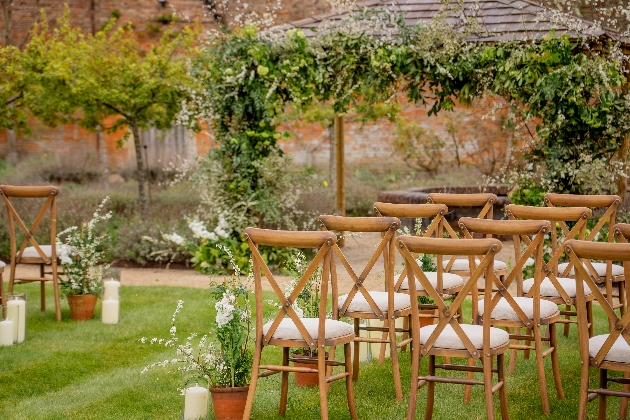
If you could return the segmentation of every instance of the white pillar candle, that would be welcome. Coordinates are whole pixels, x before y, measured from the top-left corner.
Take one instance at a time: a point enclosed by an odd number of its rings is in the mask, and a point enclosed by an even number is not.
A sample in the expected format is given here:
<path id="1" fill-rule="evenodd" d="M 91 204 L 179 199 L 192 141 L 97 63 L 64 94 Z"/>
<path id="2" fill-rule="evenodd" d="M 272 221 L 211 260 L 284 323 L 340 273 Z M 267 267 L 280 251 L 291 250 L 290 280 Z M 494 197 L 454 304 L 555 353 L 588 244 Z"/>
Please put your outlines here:
<path id="1" fill-rule="evenodd" d="M 206 419 L 209 411 L 208 406 L 208 389 L 197 385 L 193 387 L 187 388 L 185 393 L 185 397 L 184 420 L 202 419 Z"/>
<path id="2" fill-rule="evenodd" d="M 12 345 L 14 341 L 13 336 L 14 338 L 14 332 L 13 321 L 9 320 L 0 321 L 0 346 L 8 346 Z"/>
<path id="3" fill-rule="evenodd" d="M 7 319 L 13 321 L 14 333 L 13 337 L 14 341 L 19 343 L 24 341 L 25 337 L 26 325 L 26 317 L 25 313 L 26 307 L 26 301 L 19 299 L 15 299 L 7 301 Z"/>
<path id="4" fill-rule="evenodd" d="M 102 301 L 102 322 L 105 324 L 117 324 L 119 321 L 119 300 L 107 299 Z"/>
<path id="5" fill-rule="evenodd" d="M 103 301 L 111 299 L 114 300 L 119 301 L 119 291 L 121 286 L 121 282 L 111 279 L 107 281 L 104 281 L 104 286 Z"/>

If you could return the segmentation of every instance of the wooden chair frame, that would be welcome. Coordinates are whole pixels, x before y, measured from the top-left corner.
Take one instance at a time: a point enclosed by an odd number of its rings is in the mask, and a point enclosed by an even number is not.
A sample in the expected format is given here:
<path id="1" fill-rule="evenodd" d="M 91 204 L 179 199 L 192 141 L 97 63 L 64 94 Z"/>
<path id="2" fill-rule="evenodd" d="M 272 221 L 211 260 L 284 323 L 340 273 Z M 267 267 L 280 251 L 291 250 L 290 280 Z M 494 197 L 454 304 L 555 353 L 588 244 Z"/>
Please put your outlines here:
<path id="1" fill-rule="evenodd" d="M 616 223 L 616 211 L 622 201 L 620 196 L 614 195 L 585 195 L 557 194 L 549 193 L 544 196 L 544 201 L 547 206 L 554 207 L 587 207 L 593 209 L 601 208 L 605 210 L 604 214 L 599 218 L 598 222 L 588 235 L 585 240 L 589 241 L 593 241 L 607 223 L 611 233 Z M 606 260 L 606 272 L 604 276 L 600 276 L 593 266 L 590 261 L 586 260 L 587 269 L 598 283 L 603 283 L 606 288 L 606 295 L 611 304 L 613 301 L 613 285 L 617 288 L 620 303 L 612 306 L 616 309 L 620 310 L 622 316 L 625 312 L 628 302 L 625 298 L 626 296 L 625 277 L 622 275 L 612 276 L 612 260 Z M 561 275 L 566 277 L 574 264 L 570 263 Z M 614 242 L 614 235 L 608 234 L 608 242 Z"/>
<path id="2" fill-rule="evenodd" d="M 6 302 L 5 294 L 4 289 L 3 277 L 4 267 L 0 267 L 0 305 L 4 305 Z"/>
<path id="3" fill-rule="evenodd" d="M 494 258 L 501 248 L 501 242 L 495 239 L 463 239 L 456 241 L 440 238 L 426 238 L 407 236 L 400 236 L 397 240 L 397 245 L 405 259 L 406 265 L 410 268 L 407 272 L 412 302 L 417 299 L 415 277 L 436 303 L 440 315 L 439 322 L 424 345 L 420 345 L 420 330 L 417 305 L 412 305 L 412 376 L 407 420 L 413 420 L 415 416 L 418 389 L 427 383 L 428 389 L 425 418 L 432 418 L 434 399 L 434 387 L 436 382 L 484 386 L 487 417 L 494 420 L 493 393 L 499 392 L 502 418 L 509 419 L 505 382 L 504 353 L 509 349 L 509 340 L 504 345 L 494 348 L 490 348 L 490 324 L 486 323 L 481 327 L 483 331 L 483 349 L 477 349 L 463 330 L 455 316 L 459 311 L 469 292 L 477 286 L 477 281 L 485 275 L 484 294 L 487 302 L 492 302 L 492 278 Z M 445 255 L 463 255 L 474 256 L 483 255 L 482 259 L 462 288 L 462 292 L 447 306 L 441 295 L 432 285 L 415 260 L 414 253 L 429 253 Z M 465 349 L 453 349 L 439 348 L 434 346 L 440 334 L 448 324 L 452 328 L 464 345 Z M 469 372 L 482 372 L 485 377 L 482 381 L 460 378 L 436 376 L 434 372 L 439 369 Z M 435 356 L 470 358 L 482 360 L 482 367 L 452 364 L 435 364 Z M 429 356 L 429 370 L 426 376 L 419 376 L 420 358 L 424 356 Z M 492 305 L 485 305 L 484 314 L 488 320 L 492 309 Z M 498 382 L 493 387 L 492 374 L 497 372 Z M 493 359 L 496 355 L 497 367 L 493 367 Z"/>
<path id="4" fill-rule="evenodd" d="M 357 381 L 359 372 L 359 348 L 360 342 L 390 344 L 394 383 L 394 387 L 397 401 L 402 401 L 402 389 L 398 356 L 396 349 L 409 343 L 410 339 L 399 344 L 396 340 L 396 332 L 403 332 L 404 329 L 397 329 L 395 323 L 396 318 L 408 318 L 412 310 L 394 310 L 394 258 L 395 254 L 394 247 L 395 234 L 400 225 L 400 220 L 394 217 L 350 217 L 323 215 L 318 218 L 322 230 L 346 232 L 380 232 L 382 236 L 381 240 L 361 273 L 357 275 L 340 248 L 337 243 L 333 244 L 332 250 L 355 283 L 341 307 L 332 309 L 338 311 L 338 316 L 353 318 L 355 331 L 353 369 L 353 380 Z M 369 292 L 363 284 L 378 259 L 379 255 L 383 256 L 385 272 L 385 290 L 388 294 L 388 306 L 387 311 L 382 311 L 374 301 Z M 348 311 L 348 308 L 358 293 L 365 299 L 373 313 Z M 360 319 L 378 319 L 384 322 L 383 327 L 360 325 Z M 383 331 L 383 338 L 361 337 L 360 330 L 375 331 Z M 333 284 L 337 284 L 337 274 L 335 257 L 331 257 Z M 332 294 L 339 295 L 335 289 Z"/>
<path id="5" fill-rule="evenodd" d="M 541 398 L 544 413 L 549 415 L 550 411 L 544 364 L 544 357 L 551 355 L 553 377 L 556 390 L 559 398 L 564 399 L 565 395 L 562 387 L 557 349 L 556 326 L 560 316 L 559 311 L 542 319 L 540 311 L 540 285 L 545 277 L 542 270 L 544 262 L 543 257 L 543 251 L 545 234 L 551 229 L 550 223 L 546 221 L 530 220 L 490 220 L 471 218 L 460 218 L 459 225 L 466 238 L 473 239 L 472 233 L 480 233 L 486 235 L 512 235 L 516 244 L 520 238 L 528 242 L 528 246 L 524 252 L 520 253 L 520 246 L 515 246 L 515 265 L 502 282 L 496 274 L 492 272 L 492 280 L 498 292 L 494 295 L 492 303 L 493 308 L 499 303 L 500 299 L 505 299 L 520 320 L 510 320 L 479 317 L 478 322 L 483 325 L 487 319 L 492 326 L 506 327 L 513 330 L 509 337 L 512 339 L 509 372 L 513 374 L 515 367 L 517 350 L 535 351 Z M 533 317 L 529 318 L 515 300 L 508 290 L 513 281 L 522 278 L 522 271 L 529 258 L 534 258 L 534 285 L 526 296 L 532 300 L 533 306 Z M 547 335 L 543 336 L 541 329 L 542 325 L 547 325 Z M 521 335 L 521 327 L 532 333 Z M 544 341 L 549 343 L 549 347 L 546 351 L 543 346 Z M 519 343 L 524 340 L 526 344 Z"/>
<path id="6" fill-rule="evenodd" d="M 555 226 L 559 226 L 566 237 L 565 241 L 577 237 L 581 240 L 585 240 L 586 221 L 592 216 L 592 211 L 586 207 L 536 207 L 511 204 L 505 207 L 506 214 L 512 220 L 522 219 L 531 220 L 545 220 L 551 223 L 552 256 L 549 261 L 543 264 L 543 271 L 552 283 L 561 297 L 542 296 L 543 299 L 549 300 L 559 305 L 565 305 L 565 309 L 560 312 L 563 317 L 558 322 L 564 323 L 564 335 L 568 336 L 570 323 L 577 324 L 576 319 L 570 319 L 577 316 L 577 312 L 570 309 L 575 305 L 575 298 L 570 296 L 558 281 L 558 277 L 563 277 L 558 271 L 558 262 L 564 251 L 564 247 L 560 245 Z M 589 318 L 592 323 L 592 305 L 588 303 Z M 566 222 L 575 222 L 573 228 L 569 229 Z M 524 237 L 524 242 L 529 245 L 528 239 Z M 522 291 L 522 282 L 519 286 L 519 290 Z M 515 242 L 515 248 L 521 244 Z M 592 295 L 587 301 L 593 301 Z M 567 274 L 571 266 L 567 266 Z M 593 333 L 591 328 L 589 334 Z"/>
<path id="7" fill-rule="evenodd" d="M 279 415 L 285 415 L 288 393 L 288 372 L 310 372 L 318 374 L 320 400 L 321 418 L 325 420 L 329 419 L 327 399 L 328 383 L 345 378 L 349 410 L 352 419 L 357 420 L 357 415 L 354 400 L 352 377 L 352 368 L 350 360 L 350 344 L 354 338 L 354 333 L 330 339 L 325 339 L 328 289 L 328 281 L 333 281 L 333 305 L 336 300 L 334 279 L 331 274 L 332 247 L 338 239 L 332 232 L 314 232 L 280 231 L 252 228 L 247 228 L 244 235 L 252 254 L 256 304 L 256 337 L 254 358 L 250 386 L 243 420 L 250 420 L 258 377 L 265 377 L 282 372 Z M 279 247 L 318 248 L 318 252 L 307 268 L 290 295 L 286 296 L 257 249 L 259 245 Z M 319 312 L 318 337 L 312 337 L 295 311 L 292 306 L 321 262 L 323 266 L 321 296 Z M 261 272 L 263 272 L 281 304 L 281 308 L 276 315 L 267 333 L 263 335 L 263 296 Z M 316 368 L 310 368 L 290 366 L 289 361 L 304 361 L 290 358 L 289 348 L 307 348 L 318 351 Z M 293 322 L 301 335 L 302 340 L 282 339 L 274 339 L 273 335 L 287 314 Z M 282 365 L 261 365 L 261 354 L 264 347 L 270 345 L 283 347 Z M 335 361 L 334 356 L 326 358 L 325 347 L 333 348 L 338 345 L 344 345 L 344 362 Z M 334 375 L 327 375 L 328 367 L 344 366 L 345 372 Z M 333 319 L 337 318 L 333 310 Z"/>
<path id="8" fill-rule="evenodd" d="M 14 284 L 25 282 L 41 282 L 41 310 L 45 312 L 45 281 L 52 281 L 53 285 L 57 321 L 61 321 L 61 311 L 58 274 L 58 263 L 56 247 L 56 201 L 59 191 L 57 187 L 51 186 L 18 186 L 0 185 L 0 193 L 7 208 L 11 253 L 10 274 L 8 291 L 13 292 Z M 13 206 L 10 198 L 47 198 L 30 228 L 26 225 Z M 51 257 L 47 256 L 33 236 L 33 232 L 37 229 L 44 217 L 50 211 L 51 224 L 50 237 Z M 16 278 L 16 264 L 40 264 L 40 277 L 26 277 Z M 27 245 L 33 246 L 39 257 L 33 258 L 22 257 Z M 18 250 L 15 224 L 17 224 L 21 232 L 25 237 Z M 50 272 L 45 271 L 46 264 L 52 267 Z M 45 276 L 51 274 L 51 278 Z"/>
<path id="9" fill-rule="evenodd" d="M 443 204 L 452 207 L 466 207 L 481 206 L 482 209 L 476 218 L 493 220 L 493 216 L 494 204 L 498 202 L 498 198 L 495 194 L 489 193 L 458 194 L 448 193 L 429 193 L 427 199 L 427 203 Z M 452 270 L 453 265 L 459 255 L 451 256 L 447 265 L 444 269 L 447 272 L 464 276 L 469 276 L 472 270 L 468 271 Z M 446 220 L 440 225 L 445 229 L 451 238 L 459 238 Z M 508 273 L 505 268 L 500 270 L 495 270 L 499 278 L 504 276 Z M 437 237 L 443 237 L 443 231 L 440 227 Z"/>
<path id="10" fill-rule="evenodd" d="M 630 275 L 630 244 L 624 243 L 606 243 L 572 240 L 567 240 L 563 247 L 576 269 L 577 286 L 578 332 L 580 347 L 581 370 L 580 393 L 578 419 L 586 419 L 586 413 L 587 403 L 599 397 L 598 419 L 606 419 L 606 397 L 611 396 L 620 397 L 624 399 L 630 398 L 630 363 L 623 363 L 604 360 L 613 345 L 619 337 L 623 338 L 630 347 L 630 311 L 619 317 L 608 300 L 599 290 L 590 273 L 581 263 L 584 259 L 593 259 L 604 260 L 610 258 L 616 261 L 624 261 L 624 272 L 626 276 Z M 584 333 L 590 326 L 586 311 L 586 302 L 584 290 L 584 282 L 591 289 L 596 301 L 600 304 L 606 315 L 609 323 L 613 328 L 595 357 L 589 357 L 589 340 L 590 336 Z M 599 368 L 599 388 L 589 389 L 589 375 L 590 367 Z M 624 391 L 609 390 L 608 385 L 609 381 L 624 384 Z M 625 372 L 623 378 L 608 378 L 608 370 Z M 627 403 L 621 405 L 620 416 L 626 417 Z"/>
<path id="11" fill-rule="evenodd" d="M 448 224 L 444 217 L 448 211 L 448 207 L 443 204 L 397 204 L 376 202 L 373 208 L 375 212 L 379 217 L 417 218 L 426 218 L 433 219 L 421 236 L 426 237 L 438 236 L 442 224 Z M 460 291 L 463 286 L 457 286 L 445 289 L 444 290 L 442 273 L 445 272 L 442 265 L 443 259 L 443 255 L 437 255 L 437 285 L 436 289 L 443 296 L 456 296 Z M 407 266 L 405 266 L 396 281 L 394 288 L 395 292 L 409 293 L 409 289 L 401 289 L 404 280 L 407 276 Z M 423 310 L 431 310 L 435 311 L 438 307 L 434 304 L 420 304 L 419 302 L 418 307 Z M 417 290 L 417 296 L 429 296 L 427 291 L 422 290 Z M 403 332 L 403 341 L 408 342 L 409 336 L 407 332 Z M 420 314 L 419 317 L 426 317 L 437 318 L 437 315 Z M 408 320 L 407 319 L 403 327 L 404 331 L 409 329 Z M 381 357 L 384 357 L 384 348 L 381 348 Z M 407 348 L 403 345 L 402 350 Z M 417 259 L 418 254 L 414 255 Z"/>

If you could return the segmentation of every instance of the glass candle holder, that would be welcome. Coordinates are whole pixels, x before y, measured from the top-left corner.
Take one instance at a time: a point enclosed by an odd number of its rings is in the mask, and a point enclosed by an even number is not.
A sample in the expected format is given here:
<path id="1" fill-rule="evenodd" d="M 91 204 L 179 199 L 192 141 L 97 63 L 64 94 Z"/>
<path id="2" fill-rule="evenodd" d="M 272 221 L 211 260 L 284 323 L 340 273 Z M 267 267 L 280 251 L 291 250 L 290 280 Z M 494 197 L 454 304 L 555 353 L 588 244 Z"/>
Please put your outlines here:
<path id="1" fill-rule="evenodd" d="M 26 336 L 26 311 L 27 293 L 6 293 L 7 303 L 6 302 L 7 309 L 7 319 L 13 322 L 13 339 L 14 343 L 20 343 L 24 341 Z"/>
<path id="2" fill-rule="evenodd" d="M 14 340 L 13 321 L 7 319 L 7 308 L 6 304 L 1 306 L 0 333 L 0 346 L 9 346 L 14 344 Z"/>
<path id="3" fill-rule="evenodd" d="M 118 324 L 119 320 L 120 306 L 120 292 L 121 284 L 120 280 L 121 274 L 121 269 L 119 268 L 108 267 L 107 269 L 103 270 L 103 285 L 102 304 L 101 319 L 104 324 Z"/>

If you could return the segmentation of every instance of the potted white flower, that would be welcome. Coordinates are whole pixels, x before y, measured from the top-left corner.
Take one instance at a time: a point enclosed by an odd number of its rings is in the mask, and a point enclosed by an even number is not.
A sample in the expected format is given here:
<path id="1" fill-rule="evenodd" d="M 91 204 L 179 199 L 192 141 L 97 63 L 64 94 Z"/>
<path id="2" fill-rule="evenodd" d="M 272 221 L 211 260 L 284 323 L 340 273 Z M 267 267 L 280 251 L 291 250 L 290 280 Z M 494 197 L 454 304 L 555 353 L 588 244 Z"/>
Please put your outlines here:
<path id="1" fill-rule="evenodd" d="M 59 256 L 63 271 L 63 275 L 61 279 L 61 288 L 67 299 L 70 307 L 71 319 L 76 320 L 92 319 L 97 299 L 102 287 L 102 270 L 108 266 L 102 264 L 104 253 L 102 245 L 106 235 L 96 235 L 96 224 L 109 219 L 113 216 L 111 212 L 101 215 L 104 206 L 110 197 L 106 197 L 97 208 L 91 221 L 81 223 L 81 227 L 73 226 L 59 233 L 57 239 L 59 245 Z"/>
<path id="2" fill-rule="evenodd" d="M 180 300 L 173 315 L 169 339 L 143 338 L 139 340 L 143 343 L 157 344 L 175 349 L 176 357 L 152 364 L 143 369 L 142 374 L 154 367 L 165 367 L 174 366 L 178 372 L 182 372 L 186 380 L 185 386 L 207 382 L 211 394 L 215 418 L 219 420 L 242 418 L 249 389 L 253 359 L 250 342 L 253 338 L 251 334 L 251 312 L 249 300 L 250 293 L 245 284 L 241 281 L 240 270 L 234 261 L 229 249 L 219 246 L 229 255 L 235 274 L 222 283 L 212 282 L 216 313 L 216 330 L 200 337 L 195 333 L 190 334 L 184 341 L 177 336 L 176 318 L 183 306 L 183 301 Z M 213 342 L 213 337 L 218 343 L 217 347 Z"/>

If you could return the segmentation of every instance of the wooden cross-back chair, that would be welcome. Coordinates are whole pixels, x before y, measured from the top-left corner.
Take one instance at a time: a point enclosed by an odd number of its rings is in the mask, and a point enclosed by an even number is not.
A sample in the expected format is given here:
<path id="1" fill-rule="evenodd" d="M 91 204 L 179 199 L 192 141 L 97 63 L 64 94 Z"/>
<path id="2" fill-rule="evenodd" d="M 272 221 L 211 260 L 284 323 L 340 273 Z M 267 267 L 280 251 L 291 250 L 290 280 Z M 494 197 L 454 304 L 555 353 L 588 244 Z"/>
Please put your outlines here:
<path id="1" fill-rule="evenodd" d="M 498 202 L 498 198 L 495 194 L 489 193 L 457 194 L 449 193 L 429 193 L 427 199 L 427 203 L 445 204 L 450 207 L 483 207 L 476 218 L 493 220 L 493 213 L 494 205 Z M 443 262 L 443 268 L 447 272 L 464 276 L 470 275 L 471 271 L 470 263 L 471 259 L 465 258 L 458 258 L 458 255 L 452 255 L 448 260 Z M 505 276 L 507 272 L 507 264 L 497 259 L 494 263 L 494 269 L 499 277 Z M 448 223 L 442 223 L 444 230 L 440 228 L 438 232 L 438 237 L 442 237 L 445 229 L 447 235 L 453 238 L 458 238 L 458 236 Z"/>
<path id="2" fill-rule="evenodd" d="M 56 319 L 61 322 L 61 312 L 58 277 L 58 263 L 56 245 L 56 201 L 59 191 L 57 187 L 51 186 L 18 186 L 0 185 L 0 193 L 6 206 L 9 225 L 10 249 L 11 255 L 9 285 L 8 291 L 13 292 L 14 284 L 26 282 L 41 282 L 41 310 L 45 312 L 45 282 L 52 280 L 56 310 Z M 33 223 L 28 227 L 13 205 L 12 198 L 22 198 L 45 199 L 45 200 Z M 50 245 L 40 245 L 33 235 L 48 212 L 50 216 Z M 16 264 L 36 264 L 40 266 L 40 277 L 16 277 Z M 15 227 L 16 223 L 19 229 L 19 234 L 25 237 L 19 246 Z M 50 272 L 45 272 L 45 266 L 51 266 Z"/>
<path id="3" fill-rule="evenodd" d="M 432 219 L 424 232 L 412 232 L 424 237 L 438 236 L 441 224 L 448 223 L 444 218 L 448 211 L 448 207 L 443 204 L 397 204 L 377 202 L 373 205 L 375 213 L 381 217 L 391 217 L 421 219 Z M 425 272 L 434 287 L 443 297 L 456 296 L 460 291 L 464 283 L 463 278 L 456 274 L 444 272 L 442 263 L 445 258 L 441 255 L 436 255 L 437 262 L 436 267 L 437 272 Z M 405 265 L 397 279 L 394 288 L 395 292 L 409 293 L 409 288 L 407 276 L 407 266 Z M 429 303 L 418 303 L 419 308 L 425 310 L 436 310 L 437 305 Z M 416 291 L 418 296 L 428 296 L 428 292 L 423 289 L 420 283 L 416 280 Z M 419 317 L 437 317 L 434 315 L 420 314 Z M 407 340 L 407 335 L 403 332 L 403 340 Z M 408 327 L 406 319 L 404 329 Z M 472 291 L 476 297 L 477 290 Z"/>
<path id="4" fill-rule="evenodd" d="M 355 338 L 354 345 L 353 379 L 357 381 L 359 372 L 359 342 L 390 344 L 395 393 L 398 401 L 402 401 L 402 390 L 397 348 L 409 343 L 404 341 L 398 344 L 396 338 L 396 331 L 395 319 L 403 317 L 408 317 L 411 312 L 409 295 L 394 292 L 394 259 L 395 255 L 394 246 L 395 234 L 400 225 L 399 219 L 392 217 L 350 217 L 323 215 L 318 217 L 322 230 L 360 233 L 378 232 L 383 235 L 380 242 L 372 254 L 365 267 L 357 274 L 337 243 L 333 245 L 333 251 L 350 277 L 353 281 L 353 286 L 346 294 L 339 296 L 338 305 L 338 316 L 353 318 Z M 364 283 L 380 256 L 384 259 L 384 290 L 367 290 Z M 388 332 L 381 338 L 360 337 L 360 329 L 371 331 L 379 331 Z M 384 321 L 383 327 L 369 326 L 361 326 L 360 319 L 376 319 Z M 333 284 L 336 284 L 337 268 L 334 256 L 332 262 Z M 333 295 L 338 291 L 334 290 Z"/>
<path id="5" fill-rule="evenodd" d="M 565 240 L 574 238 L 585 239 L 586 221 L 592 216 L 592 211 L 586 207 L 538 207 L 509 204 L 504 210 L 510 219 L 545 220 L 551 222 L 551 248 L 552 254 L 548 262 L 543 265 L 543 272 L 547 275 L 540 285 L 541 293 L 541 298 L 551 301 L 559 305 L 565 305 L 565 309 L 560 312 L 563 317 L 558 321 L 564 323 L 564 335 L 568 336 L 570 323 L 578 323 L 574 318 L 578 314 L 570 308 L 575 305 L 576 289 L 576 280 L 559 274 L 558 263 L 564 252 L 556 226 L 560 228 L 566 238 Z M 534 279 L 527 279 L 522 282 L 522 291 L 527 294 L 534 283 Z M 592 306 L 589 302 L 588 306 L 589 318 L 592 322 Z M 591 302 L 594 297 L 589 295 L 586 301 Z M 575 223 L 570 230 L 567 222 Z M 515 248 L 521 244 L 515 242 Z M 524 243 L 529 244 L 526 237 Z M 592 336 L 592 328 L 588 331 Z"/>
<path id="6" fill-rule="evenodd" d="M 545 235 L 551 228 L 550 222 L 539 220 L 487 220 L 472 218 L 460 218 L 459 225 L 465 237 L 471 239 L 473 233 L 488 235 L 511 235 L 515 240 L 515 265 L 502 282 L 496 274 L 492 272 L 492 281 L 498 292 L 492 299 L 492 312 L 489 318 L 479 316 L 478 323 L 483 324 L 489 322 L 491 326 L 505 327 L 512 330 L 510 337 L 513 341 L 510 347 L 511 351 L 509 371 L 514 372 L 517 350 L 535 350 L 538 376 L 543 412 L 548 415 L 550 411 L 547 390 L 544 357 L 551 355 L 552 370 L 556 389 L 559 398 L 564 399 L 564 394 L 560 377 L 555 323 L 560 319 L 560 312 L 555 302 L 540 299 L 540 285 L 544 277 L 543 270 L 543 252 Z M 522 271 L 530 258 L 534 259 L 534 283 L 526 296 L 511 296 L 509 289 L 513 282 L 522 276 Z M 522 253 L 518 244 L 519 238 L 523 238 L 529 245 Z M 521 335 L 521 328 L 528 329 L 532 334 Z M 547 326 L 547 336 L 542 335 L 541 326 Z M 485 307 L 485 300 L 478 303 L 480 308 Z M 548 350 L 543 347 L 544 341 L 549 343 Z M 523 340 L 527 344 L 519 344 Z M 528 343 L 534 342 L 533 346 Z"/>
<path id="7" fill-rule="evenodd" d="M 630 276 L 630 244 L 624 243 L 607 243 L 573 240 L 567 240 L 564 244 L 565 251 L 576 268 L 577 288 L 578 330 L 581 364 L 580 396 L 579 400 L 578 419 L 586 419 L 587 403 L 599 397 L 598 419 L 606 419 L 606 398 L 610 396 L 619 397 L 626 400 L 630 397 L 629 387 L 630 381 L 630 311 L 619 317 L 608 300 L 599 290 L 596 282 L 592 277 L 590 272 L 580 262 L 586 259 L 624 261 L 624 273 Z M 591 289 L 596 302 L 600 304 L 605 314 L 609 325 L 614 326 L 609 334 L 591 336 L 586 333 L 590 326 L 586 310 L 587 301 L 585 291 L 585 285 Z M 589 386 L 590 367 L 598 368 L 599 372 L 599 387 L 592 390 Z M 607 387 L 610 382 L 624 384 L 623 390 L 614 390 Z M 608 377 L 608 370 L 624 372 L 624 377 Z M 620 418 L 625 418 L 627 407 L 622 401 L 620 412 Z"/>
<path id="8" fill-rule="evenodd" d="M 319 386 L 321 419 L 329 419 L 327 399 L 328 383 L 345 378 L 348 405 L 351 418 L 357 420 L 357 415 L 354 400 L 350 354 L 350 344 L 355 337 L 352 325 L 339 321 L 336 315 L 336 286 L 331 275 L 332 248 L 337 239 L 333 232 L 324 232 L 277 231 L 253 228 L 246 228 L 244 235 L 252 255 L 255 286 L 256 314 L 256 339 L 251 381 L 243 419 L 248 420 L 251 415 L 258 378 L 272 375 L 278 373 L 282 373 L 279 415 L 285 415 L 288 393 L 288 373 L 293 372 L 310 372 L 317 373 Z M 290 295 L 286 296 L 257 249 L 259 245 L 278 247 L 307 248 L 318 248 L 317 254 L 310 263 Z M 318 318 L 299 318 L 292 305 L 320 264 L 322 268 L 321 298 Z M 263 325 L 264 308 L 261 270 L 265 276 L 280 303 L 280 308 L 273 320 Z M 290 358 L 289 348 L 307 348 L 311 350 L 318 350 L 317 361 L 313 368 L 297 367 L 288 364 L 292 361 L 304 361 Z M 278 346 L 283 348 L 282 365 L 261 364 L 261 354 L 265 346 Z M 339 345 L 344 345 L 344 361 L 335 361 L 333 352 L 326 358 L 326 348 L 333 348 Z M 328 295 L 328 284 L 332 281 L 333 319 L 326 319 Z M 344 372 L 334 375 L 328 375 L 328 367 L 344 366 Z"/>
<path id="9" fill-rule="evenodd" d="M 2 261 L 0 261 L 0 305 L 4 305 L 6 302 L 5 294 L 4 290 L 3 275 L 4 269 L 7 265 Z"/>
<path id="10" fill-rule="evenodd" d="M 579 206 L 594 209 L 604 209 L 604 212 L 584 240 L 594 241 L 606 225 L 611 233 L 612 228 L 616 223 L 616 212 L 622 200 L 618 195 L 585 195 L 557 194 L 547 193 L 543 199 L 548 206 L 561 207 L 572 207 Z M 604 284 L 606 289 L 606 295 L 609 302 L 613 303 L 613 286 L 617 289 L 619 300 L 613 307 L 620 310 L 622 316 L 625 312 L 628 303 L 625 299 L 625 279 L 622 266 L 613 264 L 611 260 L 606 260 L 606 263 L 585 261 L 586 267 L 597 283 Z M 569 262 L 558 264 L 558 271 L 563 277 L 574 276 L 573 264 Z M 608 234 L 608 242 L 614 242 L 614 235 Z"/>
<path id="11" fill-rule="evenodd" d="M 455 241 L 451 239 L 398 236 L 397 245 L 405 260 L 412 302 L 417 299 L 416 278 L 437 305 L 440 317 L 437 325 L 431 325 L 420 328 L 417 305 L 412 305 L 412 375 L 407 420 L 413 420 L 415 416 L 418 389 L 426 384 L 428 388 L 425 418 L 431 418 L 433 412 L 435 383 L 450 383 L 468 385 L 480 385 L 484 387 L 486 411 L 488 419 L 494 419 L 493 394 L 498 391 L 502 418 L 509 419 L 505 381 L 504 354 L 509 348 L 509 334 L 502 329 L 491 327 L 490 322 L 483 325 L 460 324 L 456 316 L 469 292 L 476 287 L 478 279 L 485 277 L 484 297 L 486 301 L 492 301 L 492 278 L 494 258 L 502 246 L 498 239 L 462 239 Z M 415 260 L 414 253 L 431 253 L 439 255 L 453 255 L 482 256 L 479 264 L 473 271 L 464 285 L 460 294 L 448 305 L 429 280 Z M 470 366 L 445 363 L 436 365 L 436 356 L 470 358 L 482 360 L 482 366 Z M 483 380 L 436 375 L 436 369 L 453 370 L 468 372 L 483 372 Z M 424 356 L 429 356 L 428 373 L 424 376 L 419 376 L 420 358 Z M 489 319 L 493 305 L 485 305 L 485 319 Z M 493 385 L 493 373 L 497 373 L 497 383 Z M 496 369 L 494 365 L 494 357 L 497 361 Z"/>

